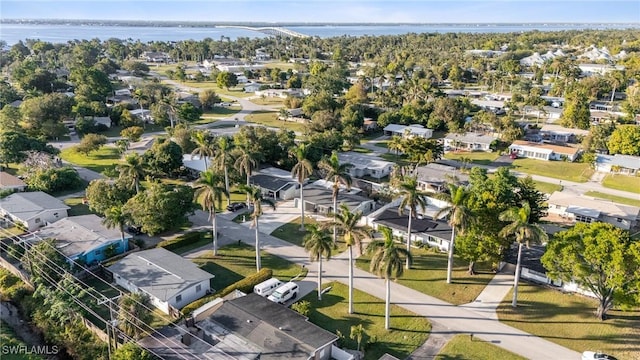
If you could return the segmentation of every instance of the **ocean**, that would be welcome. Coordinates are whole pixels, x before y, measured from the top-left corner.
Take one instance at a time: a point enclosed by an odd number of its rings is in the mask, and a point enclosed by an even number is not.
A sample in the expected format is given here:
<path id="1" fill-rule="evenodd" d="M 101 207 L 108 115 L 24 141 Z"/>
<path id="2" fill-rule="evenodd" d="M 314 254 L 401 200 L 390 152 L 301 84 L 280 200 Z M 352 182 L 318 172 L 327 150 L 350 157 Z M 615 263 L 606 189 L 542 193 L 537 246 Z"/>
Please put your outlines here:
<path id="1" fill-rule="evenodd" d="M 222 37 L 234 40 L 240 37 L 261 38 L 268 36 L 259 32 L 235 28 L 173 26 L 171 27 L 92 25 L 71 24 L 67 25 L 41 24 L 0 24 L 0 39 L 11 46 L 21 40 L 34 39 L 55 43 L 64 43 L 68 41 L 97 39 L 104 40 L 111 38 L 138 40 L 144 43 L 152 41 L 170 41 L 193 40 L 199 41 L 208 38 L 218 40 Z M 470 33 L 495 33 L 524 32 L 533 30 L 546 31 L 576 30 L 587 29 L 617 29 L 640 28 L 640 24 L 633 24 L 443 24 L 401 25 L 383 24 L 361 25 L 290 26 L 286 28 L 305 35 L 323 38 L 342 36 L 365 36 L 398 35 L 410 33 L 449 33 L 453 32 Z"/>

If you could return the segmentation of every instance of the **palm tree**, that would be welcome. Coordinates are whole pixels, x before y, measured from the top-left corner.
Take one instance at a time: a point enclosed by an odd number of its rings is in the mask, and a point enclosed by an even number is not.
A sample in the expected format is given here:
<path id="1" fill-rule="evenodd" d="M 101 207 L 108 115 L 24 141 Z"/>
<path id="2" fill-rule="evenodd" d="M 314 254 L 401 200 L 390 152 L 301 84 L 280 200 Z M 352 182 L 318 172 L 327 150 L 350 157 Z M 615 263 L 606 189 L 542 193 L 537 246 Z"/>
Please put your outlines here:
<path id="1" fill-rule="evenodd" d="M 503 212 L 499 216 L 499 220 L 511 222 L 500 231 L 501 236 L 515 235 L 516 242 L 518 242 L 518 252 L 514 283 L 514 287 L 512 303 L 513 308 L 517 307 L 518 286 L 521 267 L 521 257 L 523 242 L 528 247 L 531 242 L 540 243 L 545 241 L 549 238 L 546 233 L 538 224 L 530 223 L 531 208 L 528 202 L 522 202 L 521 208 L 513 207 Z"/>
<path id="2" fill-rule="evenodd" d="M 144 333 L 143 326 L 147 327 L 153 319 L 153 317 L 149 309 L 150 306 L 148 297 L 142 293 L 130 293 L 122 296 L 119 301 L 118 322 L 118 327 L 127 335 L 134 338 L 140 338 Z"/>
<path id="3" fill-rule="evenodd" d="M 229 167 L 233 158 L 231 152 L 232 147 L 232 143 L 227 136 L 220 136 L 216 144 L 217 147 L 213 161 L 213 165 L 216 169 L 224 171 L 224 178 L 225 188 L 228 195 L 230 192 L 228 170 Z M 227 205 L 231 204 L 231 200 L 230 196 L 227 196 Z"/>
<path id="4" fill-rule="evenodd" d="M 234 164 L 235 168 L 240 170 L 240 172 L 246 176 L 246 186 L 249 187 L 251 186 L 250 181 L 251 174 L 253 168 L 257 167 L 261 154 L 255 152 L 245 147 L 238 147 L 237 150 Z M 249 205 L 250 199 L 247 193 L 247 205 Z"/>
<path id="5" fill-rule="evenodd" d="M 407 207 L 409 208 L 408 220 L 407 237 L 406 249 L 409 253 L 411 249 L 411 242 L 412 220 L 413 218 L 417 217 L 417 213 L 418 207 L 424 212 L 428 203 L 426 195 L 419 191 L 416 177 L 406 177 L 402 183 L 399 186 L 401 201 L 398 208 L 399 215 L 402 215 Z M 409 269 L 410 265 L 407 258 L 406 268 Z"/>
<path id="6" fill-rule="evenodd" d="M 396 159 L 397 160 L 399 153 L 399 152 L 403 150 L 404 143 L 404 139 L 400 136 L 396 135 L 393 135 L 389 141 L 388 140 L 387 146 L 389 150 L 395 151 L 396 157 L 395 155 Z"/>
<path id="7" fill-rule="evenodd" d="M 452 275 L 454 247 L 456 232 L 463 234 L 465 230 L 472 220 L 471 210 L 467 206 L 470 193 L 465 187 L 452 184 L 448 184 L 449 193 L 439 193 L 434 197 L 446 201 L 449 205 L 439 210 L 434 216 L 437 220 L 444 214 L 450 218 L 448 222 L 452 229 L 452 233 L 449 247 L 447 273 L 447 283 L 450 284 L 452 280 Z"/>
<path id="8" fill-rule="evenodd" d="M 377 274 L 381 278 L 385 279 L 386 288 L 385 307 L 385 329 L 390 329 L 390 280 L 402 276 L 403 272 L 403 264 L 405 257 L 410 264 L 412 261 L 412 257 L 410 253 L 404 249 L 395 245 L 391 228 L 385 227 L 381 227 L 377 230 L 381 232 L 383 239 L 371 242 L 367 248 L 368 253 L 373 253 L 370 264 L 370 271 Z"/>
<path id="9" fill-rule="evenodd" d="M 139 193 L 139 185 L 140 179 L 144 177 L 146 173 L 146 169 L 143 158 L 137 153 L 132 153 L 125 156 L 125 162 L 117 166 L 119 172 L 120 178 L 131 179 L 136 190 L 136 193 Z"/>
<path id="10" fill-rule="evenodd" d="M 213 255 L 217 257 L 217 233 L 216 210 L 216 204 L 221 205 L 223 195 L 229 197 L 229 193 L 225 188 L 221 186 L 222 179 L 220 175 L 210 170 L 208 170 L 201 173 L 199 178 L 194 185 L 195 191 L 194 196 L 194 200 L 199 201 L 203 209 L 209 211 L 209 215 L 212 225 L 213 251 Z"/>
<path id="11" fill-rule="evenodd" d="M 207 157 L 212 157 L 214 154 L 214 149 L 211 140 L 207 134 L 203 131 L 197 131 L 192 135 L 196 148 L 192 151 L 191 155 L 192 159 L 194 155 L 198 155 L 204 162 L 204 172 L 208 169 Z"/>
<path id="12" fill-rule="evenodd" d="M 309 254 L 311 261 L 318 261 L 318 300 L 322 300 L 322 258 L 324 257 L 328 260 L 330 259 L 333 246 L 332 240 L 330 235 L 326 233 L 324 229 L 319 228 L 317 225 L 312 224 L 308 226 L 308 231 L 303 240 L 303 245 L 305 249 Z"/>
<path id="13" fill-rule="evenodd" d="M 256 264 L 257 271 L 260 271 L 261 267 L 260 247 L 259 230 L 259 217 L 263 215 L 262 204 L 267 204 L 275 210 L 276 206 L 274 201 L 268 198 L 264 198 L 260 188 L 253 186 L 240 185 L 240 190 L 246 193 L 250 204 L 253 208 L 251 216 L 253 220 L 253 225 L 255 229 Z"/>
<path id="14" fill-rule="evenodd" d="M 126 214 L 122 211 L 123 205 L 118 206 L 114 206 L 107 210 L 105 214 L 105 217 L 102 222 L 108 229 L 117 228 L 120 232 L 123 245 L 125 241 L 124 228 L 128 218 Z"/>
<path id="15" fill-rule="evenodd" d="M 359 255 L 362 255 L 362 241 L 366 239 L 370 239 L 370 233 L 359 225 L 359 222 L 363 215 L 360 211 L 352 213 L 346 205 L 342 204 L 340 207 L 340 211 L 336 214 L 336 225 L 341 232 L 348 248 L 349 260 L 349 299 L 348 312 L 353 314 L 353 253 L 352 249 L 354 245 L 358 248 Z"/>
<path id="16" fill-rule="evenodd" d="M 337 200 L 340 184 L 345 184 L 349 190 L 351 188 L 352 180 L 349 170 L 354 166 L 349 163 L 340 163 L 335 149 L 332 153 L 331 157 L 321 160 L 318 165 L 320 169 L 326 171 L 325 180 L 333 182 L 333 204 L 334 224 L 336 222 L 337 204 Z M 335 246 L 337 240 L 337 227 L 334 225 L 333 230 L 333 241 Z"/>
<path id="17" fill-rule="evenodd" d="M 293 167 L 291 173 L 292 177 L 296 179 L 300 185 L 300 193 L 301 215 L 301 225 L 300 230 L 305 231 L 304 220 L 305 215 L 304 210 L 304 200 L 303 189 L 304 183 L 307 178 L 313 171 L 313 166 L 311 162 L 308 158 L 309 149 L 306 144 L 303 143 L 290 149 L 290 155 L 296 158 L 296 163 Z"/>

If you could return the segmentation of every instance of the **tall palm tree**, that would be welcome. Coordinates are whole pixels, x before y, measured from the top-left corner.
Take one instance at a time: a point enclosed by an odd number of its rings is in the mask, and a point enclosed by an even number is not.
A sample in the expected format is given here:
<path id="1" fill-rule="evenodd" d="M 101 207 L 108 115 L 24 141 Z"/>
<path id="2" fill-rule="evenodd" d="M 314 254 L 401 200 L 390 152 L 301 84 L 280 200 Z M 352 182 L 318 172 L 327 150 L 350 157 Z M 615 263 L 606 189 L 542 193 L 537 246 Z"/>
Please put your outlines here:
<path id="1" fill-rule="evenodd" d="M 202 159 L 204 163 L 204 170 L 205 172 L 208 168 L 207 158 L 214 156 L 214 149 L 210 138 L 206 132 L 202 131 L 195 131 L 192 135 L 196 148 L 192 151 L 191 155 L 192 159 L 194 155 L 198 155 Z"/>
<path id="2" fill-rule="evenodd" d="M 537 223 L 530 223 L 531 209 L 528 202 L 522 202 L 521 207 L 513 207 L 503 212 L 499 216 L 499 220 L 511 222 L 500 231 L 501 236 L 515 235 L 516 242 L 518 242 L 518 251 L 516 268 L 514 282 L 514 287 L 512 303 L 512 307 L 517 307 L 518 286 L 521 268 L 521 258 L 523 242 L 528 247 L 531 242 L 540 243 L 549 239 L 546 233 Z"/>
<path id="3" fill-rule="evenodd" d="M 296 158 L 296 163 L 292 169 L 291 174 L 298 182 L 300 186 L 301 222 L 300 230 L 305 231 L 304 222 L 305 214 L 303 188 L 305 180 L 310 176 L 313 171 L 313 166 L 311 162 L 308 158 L 309 149 L 306 144 L 303 143 L 290 149 L 290 154 Z"/>
<path id="4" fill-rule="evenodd" d="M 395 156 L 397 161 L 397 159 L 400 151 L 402 151 L 404 146 L 404 141 L 403 137 L 397 135 L 393 135 L 389 141 L 388 140 L 387 146 L 389 150 L 395 151 Z"/>
<path id="5" fill-rule="evenodd" d="M 320 169 L 326 171 L 325 180 L 333 182 L 333 191 L 332 195 L 333 199 L 333 204 L 334 224 L 336 221 L 338 192 L 341 184 L 345 184 L 348 189 L 351 189 L 352 179 L 349 170 L 354 166 L 349 163 L 340 163 L 336 151 L 333 151 L 331 157 L 321 160 L 318 165 Z M 337 227 L 334 225 L 333 230 L 333 241 L 335 246 L 337 240 Z"/>
<path id="6" fill-rule="evenodd" d="M 253 220 L 253 226 L 255 230 L 256 263 L 257 271 L 260 271 L 261 267 L 260 247 L 259 228 L 259 217 L 263 215 L 262 205 L 265 204 L 271 207 L 275 210 L 276 206 L 274 201 L 268 198 L 264 198 L 261 189 L 255 186 L 240 185 L 240 190 L 246 193 L 249 199 L 249 202 L 253 209 L 251 216 Z"/>
<path id="7" fill-rule="evenodd" d="M 412 261 L 412 255 L 404 249 L 397 246 L 393 239 L 392 229 L 385 227 L 380 227 L 378 230 L 382 233 L 382 240 L 377 240 L 370 243 L 367 248 L 368 253 L 373 253 L 370 264 L 370 271 L 377 274 L 381 278 L 385 279 L 386 290 L 385 305 L 385 330 L 390 328 L 390 279 L 396 279 L 403 275 L 403 264 L 405 257 L 410 264 Z"/>
<path id="8" fill-rule="evenodd" d="M 233 158 L 231 152 L 232 147 L 232 143 L 229 138 L 225 136 L 220 136 L 216 144 L 215 155 L 213 161 L 213 165 L 216 169 L 224 171 L 224 178 L 225 188 L 228 195 L 230 192 L 228 169 L 231 164 Z M 231 205 L 231 200 L 230 196 L 227 196 L 227 205 Z"/>
<path id="9" fill-rule="evenodd" d="M 333 246 L 331 236 L 323 229 L 318 227 L 317 225 L 312 224 L 308 226 L 308 231 L 303 240 L 303 245 L 305 249 L 309 254 L 311 261 L 318 261 L 318 300 L 322 300 L 322 258 L 330 259 Z"/>
<path id="10" fill-rule="evenodd" d="M 213 249 L 213 255 L 217 257 L 217 233 L 216 210 L 216 204 L 220 205 L 224 194 L 229 197 L 228 191 L 221 185 L 222 179 L 220 175 L 210 170 L 206 171 L 201 173 L 199 178 L 194 185 L 195 190 L 194 197 L 194 201 L 199 201 L 203 209 L 204 210 L 209 211 L 209 218 L 211 221 L 212 227 Z"/>
<path id="11" fill-rule="evenodd" d="M 428 201 L 426 195 L 419 191 L 418 188 L 417 177 L 405 177 L 403 182 L 399 186 L 401 201 L 398 208 L 399 215 L 403 215 L 406 208 L 409 208 L 408 221 L 407 236 L 406 249 L 409 254 L 411 250 L 411 241 L 412 219 L 417 216 L 417 212 L 418 208 L 424 212 L 428 204 Z M 410 263 L 409 258 L 407 258 L 406 267 L 408 270 L 410 267 Z"/>
<path id="12" fill-rule="evenodd" d="M 105 217 L 101 223 L 109 229 L 116 228 L 120 231 L 122 243 L 124 244 L 125 238 L 124 231 L 124 227 L 128 219 L 127 214 L 122 211 L 123 205 L 114 206 L 107 210 L 105 214 Z"/>
<path id="13" fill-rule="evenodd" d="M 135 187 L 137 193 L 139 193 L 139 187 L 140 179 L 144 178 L 146 174 L 146 167 L 143 158 L 137 153 L 132 153 L 125 156 L 125 162 L 117 166 L 119 173 L 119 177 L 126 179 L 130 179 Z"/>
<path id="14" fill-rule="evenodd" d="M 472 215 L 471 211 L 467 206 L 470 193 L 467 188 L 453 184 L 448 184 L 449 193 L 438 193 L 435 197 L 441 200 L 446 201 L 449 205 L 439 210 L 434 217 L 438 220 L 444 213 L 448 218 L 448 222 L 452 229 L 452 233 L 449 247 L 447 273 L 447 283 L 450 284 L 452 280 L 452 275 L 454 248 L 455 237 L 457 232 L 464 234 L 465 230 L 472 220 Z"/>
<path id="15" fill-rule="evenodd" d="M 255 152 L 248 148 L 244 147 L 238 147 L 236 153 L 235 160 L 234 164 L 235 168 L 240 170 L 240 172 L 246 176 L 246 186 L 249 187 L 251 186 L 250 181 L 252 170 L 258 166 L 261 154 Z M 247 193 L 247 205 L 249 205 L 250 201 L 249 195 Z"/>
<path id="16" fill-rule="evenodd" d="M 353 253 L 352 249 L 355 245 L 357 248 L 360 256 L 362 253 L 362 241 L 366 239 L 370 239 L 370 233 L 358 224 L 363 215 L 360 211 L 352 213 L 346 205 L 342 204 L 339 211 L 336 216 L 336 225 L 341 232 L 348 248 L 349 260 L 349 299 L 348 312 L 353 314 Z"/>

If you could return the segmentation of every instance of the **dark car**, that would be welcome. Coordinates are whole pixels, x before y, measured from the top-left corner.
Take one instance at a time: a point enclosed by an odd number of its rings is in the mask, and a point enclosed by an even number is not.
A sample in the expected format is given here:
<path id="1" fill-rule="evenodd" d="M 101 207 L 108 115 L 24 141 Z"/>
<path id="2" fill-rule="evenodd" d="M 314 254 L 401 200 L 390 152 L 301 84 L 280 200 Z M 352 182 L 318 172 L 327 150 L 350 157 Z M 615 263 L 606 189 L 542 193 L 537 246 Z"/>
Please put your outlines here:
<path id="1" fill-rule="evenodd" d="M 234 202 L 227 206 L 226 210 L 233 212 L 241 209 L 245 207 L 246 206 L 244 203 L 238 202 Z"/>
<path id="2" fill-rule="evenodd" d="M 138 235 L 142 234 L 142 228 L 139 226 L 130 226 L 127 228 L 127 232 L 133 235 Z"/>

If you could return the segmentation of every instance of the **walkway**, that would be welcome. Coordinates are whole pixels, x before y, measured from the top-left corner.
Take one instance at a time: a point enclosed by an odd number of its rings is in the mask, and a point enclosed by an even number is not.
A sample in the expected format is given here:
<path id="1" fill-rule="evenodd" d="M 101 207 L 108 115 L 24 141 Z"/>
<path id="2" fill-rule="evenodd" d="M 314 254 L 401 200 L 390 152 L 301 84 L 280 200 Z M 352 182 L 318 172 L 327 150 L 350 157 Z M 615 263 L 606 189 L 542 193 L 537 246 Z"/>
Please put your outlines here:
<path id="1" fill-rule="evenodd" d="M 500 272 L 490 281 L 484 289 L 472 303 L 460 305 L 465 308 L 476 312 L 490 319 L 498 319 L 496 312 L 496 310 L 502 301 L 512 288 L 514 277 L 513 273 Z"/>

